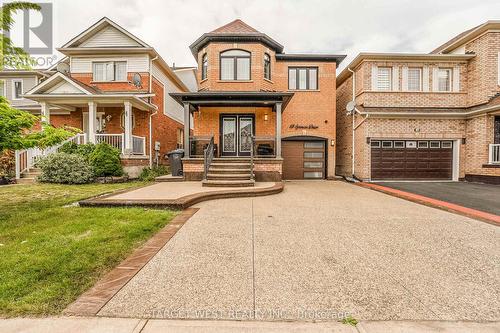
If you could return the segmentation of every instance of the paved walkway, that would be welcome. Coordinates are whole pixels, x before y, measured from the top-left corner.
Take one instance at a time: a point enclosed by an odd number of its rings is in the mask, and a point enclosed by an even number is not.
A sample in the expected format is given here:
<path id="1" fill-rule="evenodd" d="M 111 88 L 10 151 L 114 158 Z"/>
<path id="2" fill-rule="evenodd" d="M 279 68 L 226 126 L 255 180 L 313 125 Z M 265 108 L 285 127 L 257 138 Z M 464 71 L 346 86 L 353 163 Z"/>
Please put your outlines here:
<path id="1" fill-rule="evenodd" d="M 347 313 L 360 320 L 500 320 L 500 228 L 461 216 L 417 204 L 342 182 L 289 182 L 281 194 L 265 197 L 218 200 L 199 204 L 200 209 L 137 275 L 115 295 L 98 314 L 104 316 L 157 318 L 290 320 L 307 321 L 317 319 L 334 321 Z"/>
<path id="2" fill-rule="evenodd" d="M 448 202 L 466 207 L 493 214 L 500 215 L 500 186 L 498 185 L 476 183 L 460 182 L 381 182 L 378 184 L 388 187 L 413 193 Z"/>
<path id="3" fill-rule="evenodd" d="M 178 320 L 150 320 L 126 318 L 108 318 L 56 317 L 51 318 L 35 319 L 20 318 L 0 320 L 0 333 L 66 333 L 70 332 L 87 333 L 221 333 L 352 333 L 494 333 L 500 332 L 500 323 L 496 322 L 485 323 L 465 322 L 385 322 L 381 321 L 371 322 L 361 322 L 355 327 L 335 322 L 305 323 L 301 322 L 272 322 L 200 321 Z"/>

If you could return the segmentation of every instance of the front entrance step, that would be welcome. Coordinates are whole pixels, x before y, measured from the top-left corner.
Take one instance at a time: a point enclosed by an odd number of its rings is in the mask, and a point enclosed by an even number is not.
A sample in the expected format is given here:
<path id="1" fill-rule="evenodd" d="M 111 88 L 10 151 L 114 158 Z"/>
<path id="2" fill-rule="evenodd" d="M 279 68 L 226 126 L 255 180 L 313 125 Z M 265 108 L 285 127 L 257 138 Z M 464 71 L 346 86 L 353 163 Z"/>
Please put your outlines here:
<path id="1" fill-rule="evenodd" d="M 205 180 L 202 182 L 202 186 L 207 187 L 253 187 L 255 183 L 253 180 Z"/>
<path id="2" fill-rule="evenodd" d="M 248 173 L 248 175 L 251 171 L 251 169 L 249 168 L 228 168 L 212 167 L 212 165 L 209 169 L 209 173 L 229 173 L 227 174 L 234 173 Z"/>
<path id="3" fill-rule="evenodd" d="M 248 169 L 250 168 L 250 164 L 248 163 L 235 163 L 231 162 L 225 163 L 215 162 L 213 162 L 210 164 L 210 168 L 216 168 L 225 169 L 223 168 L 230 169 Z"/>
<path id="4" fill-rule="evenodd" d="M 225 157 L 223 158 L 214 158 L 213 160 L 214 164 L 216 162 L 222 162 L 222 163 L 226 162 L 231 163 L 231 162 L 242 163 L 250 163 L 252 159 L 248 158 L 229 157 Z"/>
<path id="5" fill-rule="evenodd" d="M 21 177 L 24 178 L 35 178 L 41 174 L 41 172 L 37 172 L 31 171 L 29 172 L 25 172 L 21 174 Z"/>
<path id="6" fill-rule="evenodd" d="M 252 178 L 251 177 L 250 173 L 240 173 L 224 174 L 220 174 L 208 173 L 206 177 L 210 180 L 249 180 Z"/>
<path id="7" fill-rule="evenodd" d="M 19 178 L 21 179 L 17 179 L 16 182 L 18 184 L 30 184 L 35 183 L 36 179 L 34 178 Z"/>
<path id="8" fill-rule="evenodd" d="M 156 182 L 180 182 L 184 181 L 184 180 L 183 176 L 172 176 L 170 173 L 169 175 L 165 175 L 157 177 L 155 179 Z"/>

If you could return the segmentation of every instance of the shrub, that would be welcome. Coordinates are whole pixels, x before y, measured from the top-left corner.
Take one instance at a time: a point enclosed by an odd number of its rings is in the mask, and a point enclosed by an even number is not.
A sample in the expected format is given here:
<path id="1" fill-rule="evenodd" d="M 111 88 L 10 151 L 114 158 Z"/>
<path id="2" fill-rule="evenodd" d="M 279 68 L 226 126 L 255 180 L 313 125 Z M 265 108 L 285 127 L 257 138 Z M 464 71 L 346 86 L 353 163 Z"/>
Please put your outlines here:
<path id="1" fill-rule="evenodd" d="M 95 146 L 95 148 L 89 157 L 89 161 L 94 170 L 95 177 L 116 176 L 123 176 L 123 168 L 120 161 L 120 152 L 115 148 L 106 143 L 100 143 Z"/>
<path id="2" fill-rule="evenodd" d="M 71 141 L 64 143 L 58 150 L 58 152 L 63 153 L 72 154 L 76 153 L 78 146 L 75 142 Z"/>
<path id="3" fill-rule="evenodd" d="M 159 165 L 161 166 L 156 166 L 152 168 L 147 167 L 142 170 L 140 176 L 139 174 L 139 179 L 145 181 L 151 181 L 155 179 L 155 178 L 169 173 L 168 168 L 165 166 Z"/>
<path id="4" fill-rule="evenodd" d="M 77 154 L 82 156 L 87 160 L 89 159 L 90 155 L 95 149 L 95 145 L 92 143 L 90 143 L 79 145 L 74 142 L 70 141 L 71 142 L 67 142 L 60 147 L 58 151 L 61 152 L 71 154 Z"/>
<path id="5" fill-rule="evenodd" d="M 4 150 L 6 151 L 0 152 L 0 184 L 4 183 L 8 183 L 9 181 L 15 177 L 15 162 L 14 151 L 10 150 Z"/>
<path id="6" fill-rule="evenodd" d="M 94 176 L 92 168 L 84 157 L 76 154 L 60 153 L 54 153 L 38 161 L 37 165 L 41 170 L 41 174 L 38 178 L 39 181 L 51 183 L 72 184 L 80 184 L 92 182 Z"/>

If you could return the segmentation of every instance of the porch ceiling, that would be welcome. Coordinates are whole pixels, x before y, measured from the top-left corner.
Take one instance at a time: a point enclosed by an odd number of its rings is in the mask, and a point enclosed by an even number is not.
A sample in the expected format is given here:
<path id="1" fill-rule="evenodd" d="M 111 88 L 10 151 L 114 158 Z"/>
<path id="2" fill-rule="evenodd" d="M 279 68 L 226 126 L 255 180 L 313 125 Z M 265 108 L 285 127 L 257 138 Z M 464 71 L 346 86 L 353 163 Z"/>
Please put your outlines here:
<path id="1" fill-rule="evenodd" d="M 271 92 L 249 91 L 242 92 L 232 91 L 202 91 L 200 92 L 178 93 L 170 93 L 169 95 L 181 105 L 188 103 L 196 109 L 200 106 L 273 106 L 277 103 L 282 103 L 282 111 L 284 110 L 289 101 L 292 97 L 294 93 L 286 92 Z"/>

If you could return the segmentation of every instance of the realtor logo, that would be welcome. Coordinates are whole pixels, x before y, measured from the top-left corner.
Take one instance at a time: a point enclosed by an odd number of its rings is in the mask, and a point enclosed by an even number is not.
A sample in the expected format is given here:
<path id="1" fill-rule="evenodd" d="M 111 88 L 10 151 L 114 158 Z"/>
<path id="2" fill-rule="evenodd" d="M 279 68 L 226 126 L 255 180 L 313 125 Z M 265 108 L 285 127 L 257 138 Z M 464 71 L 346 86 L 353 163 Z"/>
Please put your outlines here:
<path id="1" fill-rule="evenodd" d="M 14 15 L 14 25 L 10 31 L 6 31 L 6 36 L 12 40 L 13 44 L 24 49 L 26 53 L 33 55 L 52 54 L 53 48 L 53 3 L 36 3 L 41 7 L 41 11 L 31 10 L 27 10 L 17 11 Z"/>

